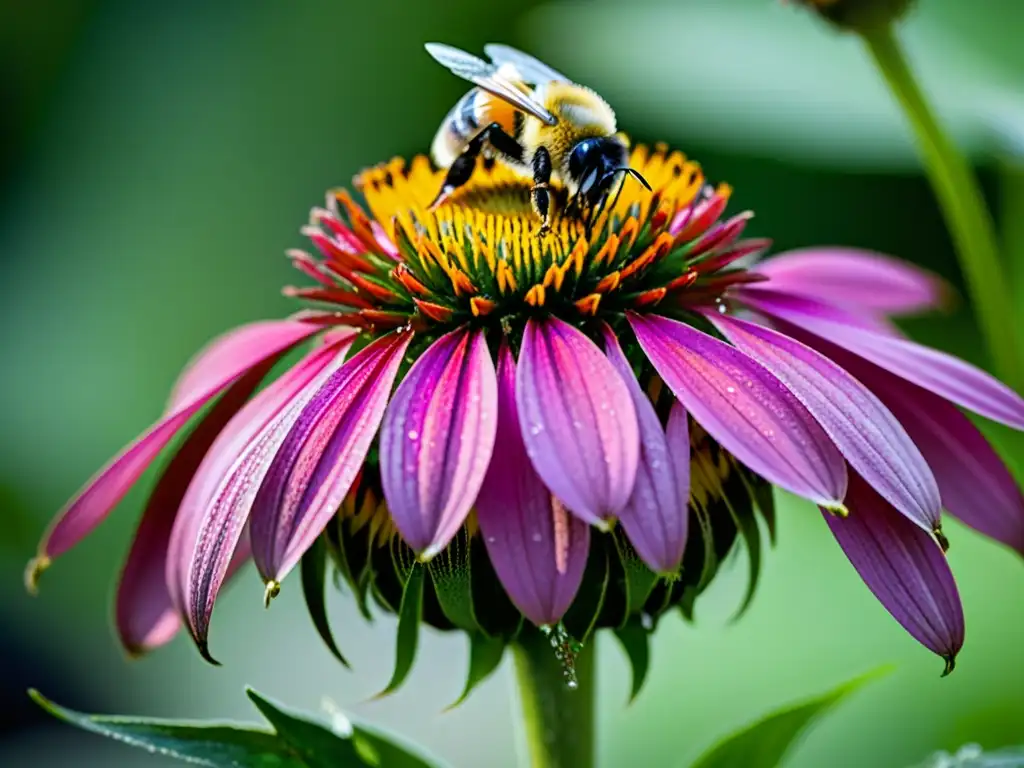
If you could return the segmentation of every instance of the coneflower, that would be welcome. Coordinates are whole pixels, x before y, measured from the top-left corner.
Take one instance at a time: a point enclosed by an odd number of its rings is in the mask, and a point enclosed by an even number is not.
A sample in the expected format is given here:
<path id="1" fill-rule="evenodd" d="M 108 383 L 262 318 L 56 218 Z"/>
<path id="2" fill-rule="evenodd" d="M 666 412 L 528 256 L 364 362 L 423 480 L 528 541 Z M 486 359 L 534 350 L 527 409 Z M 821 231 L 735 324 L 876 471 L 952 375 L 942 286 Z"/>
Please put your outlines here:
<path id="1" fill-rule="evenodd" d="M 482 163 L 469 183 L 434 211 L 427 208 L 444 178 L 423 157 L 376 166 L 355 179 L 362 206 L 345 191 L 332 191 L 304 230 L 315 250 L 288 255 L 310 284 L 286 292 L 314 306 L 289 319 L 245 325 L 213 342 L 184 372 L 161 419 L 90 481 L 53 523 L 29 572 L 29 580 L 95 528 L 174 436 L 194 424 L 165 469 L 146 507 L 118 590 L 117 623 L 124 646 L 137 653 L 167 642 L 183 622 L 205 656 L 211 612 L 223 583 L 239 565 L 254 559 L 269 598 L 319 537 L 365 610 L 368 598 L 397 613 L 412 589 L 424 621 L 512 642 L 525 620 L 549 629 L 566 656 L 596 628 L 635 625 L 649 633 L 666 611 L 680 605 L 686 614 L 738 537 L 759 548 L 758 509 L 773 532 L 770 485 L 781 487 L 818 505 L 845 554 L 886 609 L 950 669 L 964 637 L 963 609 L 943 551 L 942 510 L 1024 554 L 1024 498 L 1004 464 L 958 406 L 1017 429 L 1024 427 L 1024 401 L 1004 384 L 962 361 L 904 338 L 887 317 L 927 309 L 942 298 L 938 279 L 887 257 L 837 248 L 812 249 L 755 261 L 770 243 L 742 238 L 750 213 L 722 220 L 732 191 L 708 186 L 699 167 L 676 151 L 636 147 L 629 160 L 655 191 L 631 183 L 591 227 L 563 216 L 543 238 L 529 204 L 530 181 Z M 307 355 L 262 390 L 259 383 L 290 349 L 312 341 Z"/>

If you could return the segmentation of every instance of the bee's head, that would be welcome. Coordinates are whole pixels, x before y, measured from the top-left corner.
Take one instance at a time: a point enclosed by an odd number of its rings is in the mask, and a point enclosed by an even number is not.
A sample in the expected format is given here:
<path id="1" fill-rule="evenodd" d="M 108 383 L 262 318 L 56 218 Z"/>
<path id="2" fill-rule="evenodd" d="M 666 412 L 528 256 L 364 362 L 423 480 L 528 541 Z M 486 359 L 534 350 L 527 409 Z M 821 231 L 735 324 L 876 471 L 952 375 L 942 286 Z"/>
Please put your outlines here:
<path id="1" fill-rule="evenodd" d="M 593 209 L 600 208 L 624 174 L 632 175 L 650 191 L 650 186 L 640 174 L 628 166 L 627 149 L 623 142 L 615 136 L 582 139 L 569 154 L 568 165 L 569 180 L 577 187 L 573 191 L 575 202 L 581 209 Z"/>

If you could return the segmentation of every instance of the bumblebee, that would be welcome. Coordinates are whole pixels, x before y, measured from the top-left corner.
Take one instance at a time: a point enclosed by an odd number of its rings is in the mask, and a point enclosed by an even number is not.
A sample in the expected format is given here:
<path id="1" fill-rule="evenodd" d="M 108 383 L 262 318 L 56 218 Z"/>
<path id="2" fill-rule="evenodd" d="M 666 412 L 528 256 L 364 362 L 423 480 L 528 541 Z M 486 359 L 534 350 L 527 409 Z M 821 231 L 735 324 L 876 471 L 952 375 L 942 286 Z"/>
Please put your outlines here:
<path id="1" fill-rule="evenodd" d="M 445 44 L 427 43 L 426 51 L 454 74 L 476 85 L 452 107 L 439 129 L 432 144 L 432 158 L 439 168 L 448 168 L 441 190 L 430 207 L 436 207 L 470 179 L 481 153 L 532 177 L 531 204 L 541 223 L 541 235 L 550 229 L 553 203 L 552 181 L 558 181 L 569 193 L 566 209 L 592 221 L 622 185 L 625 175 L 632 175 L 650 191 L 650 186 L 638 172 L 628 166 L 628 145 L 617 133 L 615 114 L 607 102 L 592 90 L 578 84 L 531 56 L 506 45 L 488 44 L 484 49 L 491 62 Z"/>

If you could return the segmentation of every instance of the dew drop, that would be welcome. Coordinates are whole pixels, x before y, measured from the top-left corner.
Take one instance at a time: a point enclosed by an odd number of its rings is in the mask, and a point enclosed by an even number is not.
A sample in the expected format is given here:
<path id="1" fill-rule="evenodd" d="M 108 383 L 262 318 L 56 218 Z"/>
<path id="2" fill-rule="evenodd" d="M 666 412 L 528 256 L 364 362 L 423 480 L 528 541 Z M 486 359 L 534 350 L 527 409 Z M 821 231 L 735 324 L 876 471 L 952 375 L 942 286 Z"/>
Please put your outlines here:
<path id="1" fill-rule="evenodd" d="M 539 532 L 534 532 L 531 537 L 531 540 L 536 543 L 539 543 L 543 541 L 543 535 Z"/>
<path id="2" fill-rule="evenodd" d="M 736 390 L 734 386 L 727 386 L 726 391 L 730 394 L 734 394 Z"/>
<path id="3" fill-rule="evenodd" d="M 415 430 L 411 430 L 408 432 L 408 436 L 409 440 L 414 441 L 418 439 L 419 435 L 419 433 Z"/>
<path id="4" fill-rule="evenodd" d="M 530 431 L 531 435 L 535 436 L 540 434 L 543 430 L 543 425 L 539 423 L 535 423 L 535 424 L 531 426 Z"/>
<path id="5" fill-rule="evenodd" d="M 561 621 L 553 627 L 548 624 L 539 628 L 548 637 L 551 645 L 554 650 L 556 659 L 560 662 L 566 687 L 571 690 L 576 690 L 579 685 L 576 669 L 576 660 L 584 645 L 572 637 Z"/>
<path id="6" fill-rule="evenodd" d="M 653 629 L 654 621 L 652 615 L 648 613 L 644 612 L 640 616 L 640 621 L 641 625 L 644 629 L 649 631 Z"/>

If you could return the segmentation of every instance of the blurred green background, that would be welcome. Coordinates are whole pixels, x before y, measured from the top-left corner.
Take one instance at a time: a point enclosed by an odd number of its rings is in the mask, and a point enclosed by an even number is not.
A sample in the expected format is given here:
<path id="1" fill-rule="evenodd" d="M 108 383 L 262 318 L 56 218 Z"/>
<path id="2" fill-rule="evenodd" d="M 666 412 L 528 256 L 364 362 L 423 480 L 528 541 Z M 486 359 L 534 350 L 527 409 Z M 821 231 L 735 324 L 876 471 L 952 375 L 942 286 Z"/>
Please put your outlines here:
<path id="1" fill-rule="evenodd" d="M 204 340 L 237 323 L 292 311 L 278 287 L 294 279 L 282 253 L 301 242 L 297 230 L 328 187 L 347 182 L 364 164 L 421 151 L 464 86 L 430 61 L 421 43 L 437 39 L 477 51 L 490 40 L 526 48 L 606 95 L 635 139 L 667 140 L 703 162 L 709 177 L 735 185 L 734 205 L 756 210 L 755 231 L 775 238 L 778 248 L 838 242 L 894 253 L 961 283 L 949 240 L 896 113 L 854 40 L 838 36 L 795 8 L 772 0 L 488 4 L 473 0 L 244 0 L 162 3 L 122 0 L 4 0 L 0 7 L 0 513 L 0 766 L 160 765 L 162 760 L 50 723 L 24 697 L 28 686 L 77 709 L 170 716 L 253 718 L 241 690 L 245 682 L 293 706 L 317 710 L 325 697 L 357 715 L 390 726 L 459 766 L 513 766 L 516 734 L 508 669 L 491 679 L 458 711 L 441 713 L 461 688 L 467 658 L 463 638 L 425 630 L 415 674 L 398 696 L 366 704 L 389 676 L 394 632 L 389 617 L 367 627 L 344 596 L 331 598 L 335 628 L 355 673 L 334 663 L 307 620 L 297 584 L 288 583 L 271 611 L 261 609 L 262 586 L 254 572 L 239 578 L 218 606 L 212 642 L 224 668 L 208 667 L 184 638 L 142 662 L 124 660 L 109 627 L 114 582 L 151 475 L 92 537 L 46 573 L 39 598 L 25 596 L 20 574 L 47 519 L 94 470 L 158 414 L 177 371 Z M 940 681 L 941 662 L 915 644 L 868 594 L 811 505 L 782 498 L 779 545 L 767 560 L 760 595 L 741 622 L 728 623 L 746 581 L 741 557 L 698 606 L 698 626 L 667 620 L 656 638 L 650 682 L 638 702 L 627 708 L 628 668 L 612 641 L 600 646 L 600 752 L 602 765 L 683 765 L 720 735 L 778 705 L 814 693 L 883 662 L 896 662 L 897 672 L 858 695 L 819 726 L 791 757 L 791 766 L 905 766 L 972 740 L 990 748 L 1024 741 L 1024 574 L 1019 557 L 951 523 L 952 559 L 969 621 L 967 642 L 954 675 Z M 1015 139 L 1024 79 L 1024 3 L 922 0 L 906 36 L 940 108 L 981 165 L 987 191 L 1011 238 L 1024 216 Z M 906 323 L 913 336 L 987 366 L 965 302 L 948 314 Z M 984 426 L 1017 470 L 1024 462 L 1022 436 Z"/>

